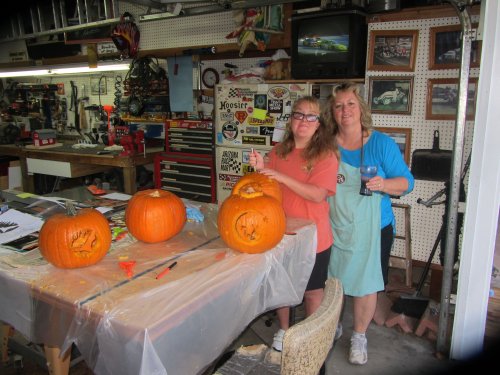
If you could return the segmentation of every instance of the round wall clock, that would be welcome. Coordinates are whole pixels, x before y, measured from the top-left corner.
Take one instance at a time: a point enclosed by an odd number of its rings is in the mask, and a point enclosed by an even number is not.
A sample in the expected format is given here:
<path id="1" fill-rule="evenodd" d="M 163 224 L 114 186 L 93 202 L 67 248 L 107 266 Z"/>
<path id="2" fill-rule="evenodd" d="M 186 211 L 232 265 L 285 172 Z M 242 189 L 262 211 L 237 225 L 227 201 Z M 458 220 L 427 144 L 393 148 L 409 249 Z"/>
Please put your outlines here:
<path id="1" fill-rule="evenodd" d="M 204 85 L 208 88 L 214 88 L 214 87 L 218 82 L 219 84 L 219 76 L 218 71 L 212 68 L 207 68 L 203 71 L 202 76 L 202 81 Z"/>

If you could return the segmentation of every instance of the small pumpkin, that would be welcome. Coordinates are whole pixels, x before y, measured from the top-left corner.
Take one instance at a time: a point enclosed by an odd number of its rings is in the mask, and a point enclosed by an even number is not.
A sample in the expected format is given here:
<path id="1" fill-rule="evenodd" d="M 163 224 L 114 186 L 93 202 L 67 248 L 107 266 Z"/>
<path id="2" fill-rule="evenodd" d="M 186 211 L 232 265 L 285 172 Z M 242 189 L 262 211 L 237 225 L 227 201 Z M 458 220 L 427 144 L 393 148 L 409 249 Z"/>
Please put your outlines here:
<path id="1" fill-rule="evenodd" d="M 270 196 L 276 199 L 281 203 L 282 201 L 282 193 L 280 185 L 276 180 L 269 177 L 263 174 L 256 172 L 252 172 L 246 174 L 238 180 L 234 186 L 233 186 L 231 194 L 236 194 L 237 196 L 244 187 L 251 188 L 255 191 L 262 191 L 266 195 Z"/>
<path id="2" fill-rule="evenodd" d="M 67 212 L 55 214 L 51 216 L 45 221 L 40 230 L 38 243 L 41 254 L 48 262 L 57 267 L 67 269 L 79 268 L 89 266 L 98 263 L 106 254 L 110 247 L 112 238 L 108 221 L 102 213 L 95 209 L 91 208 L 87 208 L 77 211 L 72 203 L 69 200 L 66 204 Z"/>
<path id="3" fill-rule="evenodd" d="M 271 249 L 279 243 L 284 235 L 286 227 L 286 217 L 280 201 L 270 196 L 264 194 L 262 190 L 256 192 L 251 184 L 247 184 L 231 195 L 222 203 L 218 213 L 218 228 L 221 237 L 229 247 L 238 251 L 246 253 L 261 253 Z"/>
<path id="4" fill-rule="evenodd" d="M 149 243 L 155 243 L 165 241 L 171 238 L 180 232 L 184 226 L 187 218 L 185 205 L 180 198 L 171 192 L 159 189 L 147 189 L 134 194 L 129 201 L 125 213 L 125 222 L 130 233 L 139 240 Z"/>

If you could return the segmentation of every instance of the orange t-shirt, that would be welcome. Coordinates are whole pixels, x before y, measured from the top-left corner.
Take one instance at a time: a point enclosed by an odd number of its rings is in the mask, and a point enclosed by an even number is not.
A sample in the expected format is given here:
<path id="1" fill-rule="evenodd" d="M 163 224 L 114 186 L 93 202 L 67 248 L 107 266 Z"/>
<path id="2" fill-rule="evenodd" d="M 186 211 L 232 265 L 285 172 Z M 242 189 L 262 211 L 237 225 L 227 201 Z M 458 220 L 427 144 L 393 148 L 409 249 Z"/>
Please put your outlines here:
<path id="1" fill-rule="evenodd" d="M 306 163 L 301 155 L 302 149 L 295 149 L 284 159 L 278 157 L 273 149 L 269 154 L 269 161 L 266 167 L 274 169 L 295 179 L 301 182 L 315 185 L 327 189 L 329 195 L 335 194 L 338 168 L 338 161 L 335 155 L 333 154 L 316 162 L 311 171 L 306 171 Z M 333 237 L 329 217 L 329 206 L 326 199 L 318 203 L 308 200 L 300 196 L 283 184 L 281 184 L 283 195 L 283 207 L 286 215 L 290 217 L 295 217 L 309 219 L 314 221 L 317 227 L 318 245 L 316 251 L 321 252 L 330 247 L 333 243 Z"/>

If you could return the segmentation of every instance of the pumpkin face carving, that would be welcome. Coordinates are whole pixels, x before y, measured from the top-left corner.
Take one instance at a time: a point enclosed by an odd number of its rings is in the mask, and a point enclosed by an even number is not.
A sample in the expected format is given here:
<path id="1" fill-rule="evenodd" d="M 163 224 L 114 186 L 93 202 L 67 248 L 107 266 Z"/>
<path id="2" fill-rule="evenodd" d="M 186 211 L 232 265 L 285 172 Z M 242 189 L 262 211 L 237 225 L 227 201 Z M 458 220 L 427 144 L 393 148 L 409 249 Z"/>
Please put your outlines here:
<path id="1" fill-rule="evenodd" d="M 102 213 L 94 209 L 90 208 L 82 209 L 76 212 L 73 205 L 69 201 L 67 204 L 67 213 L 63 214 L 61 213 L 50 216 L 45 222 L 39 232 L 39 248 L 42 255 L 48 262 L 57 267 L 68 269 L 84 267 L 98 263 L 106 254 L 111 244 L 112 237 L 108 221 Z"/>
<path id="2" fill-rule="evenodd" d="M 246 184 L 227 198 L 220 207 L 218 215 L 218 227 L 221 237 L 229 247 L 240 252 L 251 253 L 261 253 L 271 249 L 280 242 L 285 232 L 286 226 L 286 220 L 283 208 L 278 200 L 270 196 L 265 195 L 261 189 L 254 190 L 253 184 Z"/>
<path id="3" fill-rule="evenodd" d="M 128 203 L 125 213 L 125 222 L 130 233 L 139 240 L 149 243 L 155 243 L 165 241 L 173 237 L 181 231 L 186 221 L 186 209 L 184 204 L 181 199 L 171 192 L 159 189 L 149 189 L 135 193 Z"/>

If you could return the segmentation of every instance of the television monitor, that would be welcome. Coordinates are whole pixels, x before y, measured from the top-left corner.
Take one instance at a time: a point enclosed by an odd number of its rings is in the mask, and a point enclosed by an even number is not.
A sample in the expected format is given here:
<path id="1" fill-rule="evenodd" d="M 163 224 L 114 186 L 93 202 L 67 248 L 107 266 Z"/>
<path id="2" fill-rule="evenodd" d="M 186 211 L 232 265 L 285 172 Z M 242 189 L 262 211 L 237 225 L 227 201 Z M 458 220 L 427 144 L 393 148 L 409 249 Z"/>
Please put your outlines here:
<path id="1" fill-rule="evenodd" d="M 292 16 L 291 24 L 292 28 L 291 72 L 293 79 L 336 79 L 363 78 L 365 74 L 367 41 L 367 31 L 366 14 L 360 10 L 354 9 L 336 9 L 297 14 Z"/>

